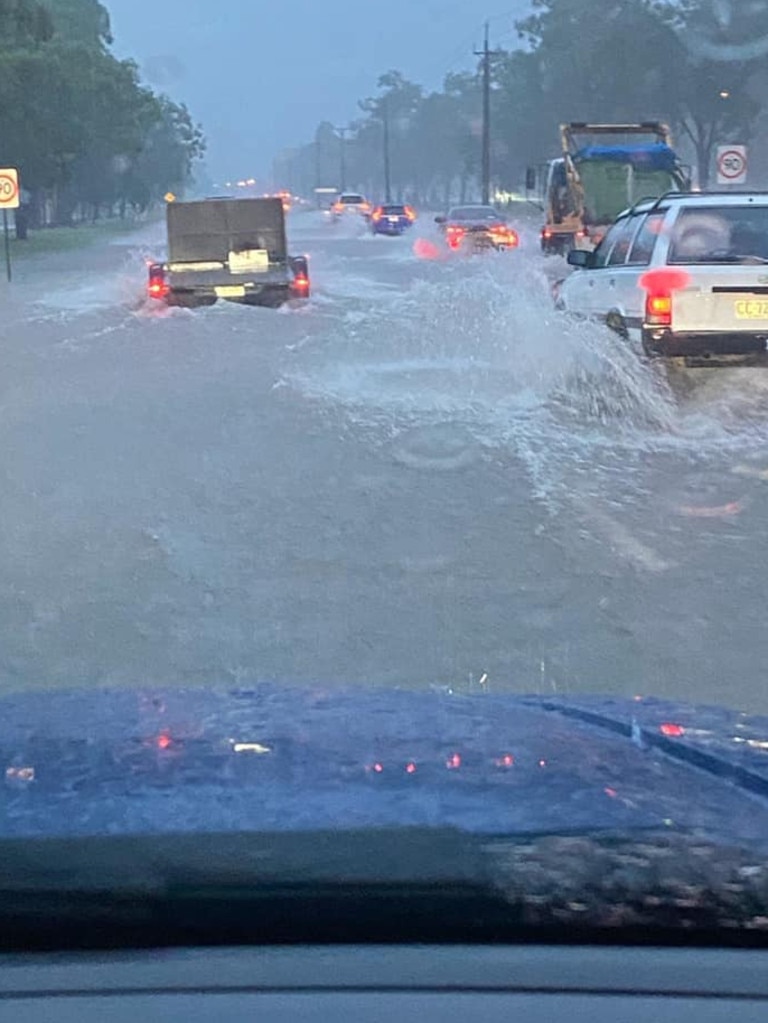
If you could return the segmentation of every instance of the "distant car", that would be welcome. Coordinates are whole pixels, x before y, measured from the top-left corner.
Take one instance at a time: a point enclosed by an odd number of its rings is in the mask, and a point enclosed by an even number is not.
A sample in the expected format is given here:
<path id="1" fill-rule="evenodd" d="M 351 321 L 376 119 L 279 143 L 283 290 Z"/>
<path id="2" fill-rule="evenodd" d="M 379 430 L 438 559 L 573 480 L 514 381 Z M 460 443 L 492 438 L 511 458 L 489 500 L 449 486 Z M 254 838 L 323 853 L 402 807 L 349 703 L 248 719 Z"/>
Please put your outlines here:
<path id="1" fill-rule="evenodd" d="M 372 234 L 400 235 L 416 221 L 416 214 L 412 207 L 402 204 L 385 204 L 374 207 L 370 220 Z"/>
<path id="2" fill-rule="evenodd" d="M 331 208 L 331 212 L 335 220 L 350 214 L 356 214 L 366 218 L 370 216 L 372 207 L 370 203 L 362 194 L 356 193 L 341 193 Z"/>
<path id="3" fill-rule="evenodd" d="M 468 205 L 451 208 L 446 216 L 439 216 L 434 219 L 443 232 L 448 247 L 455 251 L 461 250 L 480 251 L 486 249 L 501 251 L 517 248 L 519 244 L 519 237 L 494 207 L 485 205 Z"/>
<path id="4" fill-rule="evenodd" d="M 567 261 L 577 269 L 555 288 L 556 306 L 582 317 L 605 322 L 621 336 L 636 341 L 648 357 L 680 357 L 701 365 L 751 358 L 763 362 L 768 354 L 768 193 L 670 193 L 656 200 L 640 202 L 619 216 L 594 252 L 572 250 Z"/>

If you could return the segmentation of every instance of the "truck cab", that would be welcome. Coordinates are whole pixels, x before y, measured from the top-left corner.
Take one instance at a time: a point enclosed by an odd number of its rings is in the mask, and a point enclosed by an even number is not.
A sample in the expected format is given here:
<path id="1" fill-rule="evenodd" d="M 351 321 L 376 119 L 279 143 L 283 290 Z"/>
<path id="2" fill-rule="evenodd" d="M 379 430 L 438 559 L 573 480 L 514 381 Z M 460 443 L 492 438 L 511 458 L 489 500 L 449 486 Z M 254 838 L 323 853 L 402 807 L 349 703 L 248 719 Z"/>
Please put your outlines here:
<path id="1" fill-rule="evenodd" d="M 279 198 L 219 198 L 188 202 L 169 202 L 166 209 L 168 248 L 168 260 L 149 265 L 148 296 L 170 305 L 191 307 L 211 305 L 221 299 L 249 305 L 257 305 L 275 308 L 293 299 L 307 299 L 310 288 L 307 258 L 288 256 L 284 204 Z"/>

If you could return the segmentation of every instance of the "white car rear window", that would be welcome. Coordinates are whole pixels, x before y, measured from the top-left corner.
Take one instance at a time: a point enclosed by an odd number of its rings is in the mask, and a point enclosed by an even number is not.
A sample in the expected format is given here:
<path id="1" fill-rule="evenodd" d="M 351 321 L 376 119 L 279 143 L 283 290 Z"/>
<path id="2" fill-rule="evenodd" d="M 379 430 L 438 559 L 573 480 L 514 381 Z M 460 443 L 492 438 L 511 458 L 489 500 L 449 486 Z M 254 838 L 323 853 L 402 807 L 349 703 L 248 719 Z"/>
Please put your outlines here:
<path id="1" fill-rule="evenodd" d="M 713 264 L 768 263 L 768 205 L 752 206 L 690 207 L 682 210 L 673 226 L 668 258 L 670 264 Z"/>

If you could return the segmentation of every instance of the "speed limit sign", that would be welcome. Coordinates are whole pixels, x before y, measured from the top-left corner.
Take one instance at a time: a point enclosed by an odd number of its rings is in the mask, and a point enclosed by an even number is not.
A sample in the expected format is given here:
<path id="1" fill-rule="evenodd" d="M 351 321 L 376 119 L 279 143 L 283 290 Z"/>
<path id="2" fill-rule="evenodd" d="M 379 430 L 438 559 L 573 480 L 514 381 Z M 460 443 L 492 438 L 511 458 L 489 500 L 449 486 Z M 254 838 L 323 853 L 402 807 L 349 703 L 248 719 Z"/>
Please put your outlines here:
<path id="1" fill-rule="evenodd" d="M 15 209 L 19 207 L 20 203 L 19 180 L 18 170 L 14 168 L 5 168 L 0 170 L 0 209 Z"/>
<path id="2" fill-rule="evenodd" d="M 747 146 L 734 144 L 719 146 L 717 152 L 717 184 L 745 184 L 747 177 Z"/>

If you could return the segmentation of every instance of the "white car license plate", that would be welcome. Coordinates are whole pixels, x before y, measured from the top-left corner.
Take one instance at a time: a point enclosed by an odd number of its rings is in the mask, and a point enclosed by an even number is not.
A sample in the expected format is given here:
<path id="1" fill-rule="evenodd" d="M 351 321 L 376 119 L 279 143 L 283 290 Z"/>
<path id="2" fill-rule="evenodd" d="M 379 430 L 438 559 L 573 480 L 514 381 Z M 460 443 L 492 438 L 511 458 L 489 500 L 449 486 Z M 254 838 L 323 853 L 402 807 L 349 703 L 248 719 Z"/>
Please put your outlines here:
<path id="1" fill-rule="evenodd" d="M 226 286 L 219 286 L 215 287 L 215 293 L 218 298 L 222 298 L 245 297 L 245 287 L 242 285 L 228 285 Z"/>
<path id="2" fill-rule="evenodd" d="M 768 319 L 768 300 L 760 299 L 741 299 L 734 302 L 734 309 L 736 318 L 742 320 L 764 320 Z"/>

